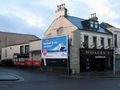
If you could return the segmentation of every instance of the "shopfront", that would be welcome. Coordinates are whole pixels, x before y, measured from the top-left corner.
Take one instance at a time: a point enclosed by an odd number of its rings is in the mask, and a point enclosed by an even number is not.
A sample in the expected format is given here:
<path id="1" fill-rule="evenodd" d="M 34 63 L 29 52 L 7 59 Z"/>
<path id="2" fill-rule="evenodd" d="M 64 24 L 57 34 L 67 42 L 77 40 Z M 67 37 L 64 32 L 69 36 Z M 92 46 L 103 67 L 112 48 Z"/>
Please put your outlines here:
<path id="1" fill-rule="evenodd" d="M 98 49 L 80 49 L 80 71 L 82 72 L 86 72 L 91 71 L 92 72 L 107 71 L 112 71 L 113 69 L 113 50 L 109 49 L 100 49 L 102 50 Z"/>

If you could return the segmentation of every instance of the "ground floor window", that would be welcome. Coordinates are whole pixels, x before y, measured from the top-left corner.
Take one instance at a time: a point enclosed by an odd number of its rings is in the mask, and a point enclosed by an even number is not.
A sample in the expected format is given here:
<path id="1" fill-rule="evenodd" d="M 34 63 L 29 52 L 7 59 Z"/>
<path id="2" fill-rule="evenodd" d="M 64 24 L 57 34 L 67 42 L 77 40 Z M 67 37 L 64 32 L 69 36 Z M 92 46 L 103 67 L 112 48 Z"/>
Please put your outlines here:
<path id="1" fill-rule="evenodd" d="M 102 50 L 96 50 L 98 49 L 92 50 L 93 49 L 89 50 L 90 49 L 86 50 L 80 50 L 80 70 L 81 72 L 94 71 L 92 72 L 96 71 L 94 72 L 101 71 L 108 71 L 113 69 L 113 58 L 112 51 L 110 50 L 104 50 L 100 51 Z"/>

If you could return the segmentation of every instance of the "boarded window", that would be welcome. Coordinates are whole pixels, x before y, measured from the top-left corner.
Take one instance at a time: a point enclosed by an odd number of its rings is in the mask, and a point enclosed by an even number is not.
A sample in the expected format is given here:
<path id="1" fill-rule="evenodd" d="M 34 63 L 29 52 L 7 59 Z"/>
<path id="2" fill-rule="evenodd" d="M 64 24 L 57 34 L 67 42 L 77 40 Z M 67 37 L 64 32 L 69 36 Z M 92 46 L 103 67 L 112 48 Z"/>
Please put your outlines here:
<path id="1" fill-rule="evenodd" d="M 57 29 L 57 35 L 61 35 L 63 32 L 63 27 L 61 27 Z"/>

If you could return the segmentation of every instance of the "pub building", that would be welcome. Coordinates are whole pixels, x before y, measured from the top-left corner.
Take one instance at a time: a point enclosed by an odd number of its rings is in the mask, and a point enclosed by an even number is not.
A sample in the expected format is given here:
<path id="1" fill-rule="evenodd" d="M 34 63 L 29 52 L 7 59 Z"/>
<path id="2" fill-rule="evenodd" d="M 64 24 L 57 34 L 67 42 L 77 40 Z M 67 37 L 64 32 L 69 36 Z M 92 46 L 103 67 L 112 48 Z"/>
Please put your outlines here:
<path id="1" fill-rule="evenodd" d="M 100 27 L 99 23 L 98 18 L 97 18 L 95 13 L 91 14 L 91 16 L 92 17 L 87 20 L 85 20 L 81 21 L 82 27 L 83 28 L 80 32 L 80 43 L 79 52 L 80 68 L 80 72 L 104 72 L 102 71 L 106 72 L 114 70 L 113 69 L 113 52 L 112 43 L 113 45 L 112 40 L 112 33 L 107 30 L 102 28 L 103 27 Z M 76 36 L 77 36 L 77 34 L 73 35 Z"/>
<path id="2" fill-rule="evenodd" d="M 91 14 L 91 17 L 87 19 L 85 19 L 68 15 L 67 12 L 67 8 L 66 10 L 65 4 L 62 4 L 57 6 L 57 10 L 55 12 L 56 16 L 54 20 L 44 34 L 44 38 L 49 38 L 61 36 L 65 35 L 68 36 L 69 44 L 69 57 L 70 69 L 73 74 L 84 72 L 88 72 L 88 71 L 92 72 L 107 71 L 112 71 L 113 69 L 113 34 L 108 30 L 101 27 L 99 23 L 97 16 L 96 18 L 96 13 Z"/>

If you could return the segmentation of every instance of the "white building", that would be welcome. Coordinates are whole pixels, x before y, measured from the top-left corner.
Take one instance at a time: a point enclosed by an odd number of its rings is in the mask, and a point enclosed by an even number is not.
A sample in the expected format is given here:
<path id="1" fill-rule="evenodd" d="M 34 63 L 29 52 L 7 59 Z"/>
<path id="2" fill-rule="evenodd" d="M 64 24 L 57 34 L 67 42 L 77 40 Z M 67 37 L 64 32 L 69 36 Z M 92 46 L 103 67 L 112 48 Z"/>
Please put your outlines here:
<path id="1" fill-rule="evenodd" d="M 75 73 L 86 72 L 88 67 L 89 69 L 89 71 L 99 71 L 112 70 L 113 66 L 113 61 L 112 57 L 113 53 L 112 48 L 112 34 L 111 32 L 107 30 L 102 28 L 99 24 L 98 18 L 97 18 L 95 13 L 91 14 L 91 18 L 87 19 L 84 19 L 77 17 L 67 15 L 67 9 L 65 8 L 65 4 L 63 4 L 57 6 L 56 15 L 56 17 L 47 30 L 44 34 L 44 38 L 56 37 L 59 36 L 67 35 L 69 38 L 69 42 L 70 60 L 70 69 Z"/>

